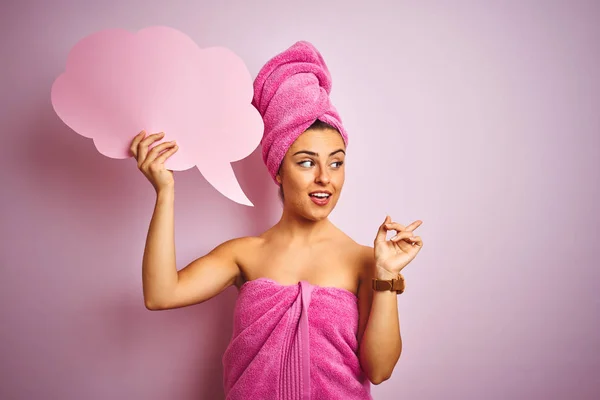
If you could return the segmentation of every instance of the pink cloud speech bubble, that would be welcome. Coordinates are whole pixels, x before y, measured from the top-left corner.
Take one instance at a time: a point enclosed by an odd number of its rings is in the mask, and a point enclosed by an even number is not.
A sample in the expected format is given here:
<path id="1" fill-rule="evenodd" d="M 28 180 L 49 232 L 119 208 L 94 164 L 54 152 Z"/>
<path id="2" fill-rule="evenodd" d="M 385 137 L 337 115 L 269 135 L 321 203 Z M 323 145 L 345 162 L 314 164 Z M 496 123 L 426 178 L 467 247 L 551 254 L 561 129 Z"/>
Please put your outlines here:
<path id="1" fill-rule="evenodd" d="M 92 139 L 98 151 L 105 156 L 116 159 L 131 158 L 129 148 L 133 137 L 142 130 L 150 133 L 165 132 L 165 137 L 159 142 L 176 140 L 180 149 L 166 161 L 165 167 L 175 171 L 186 170 L 195 166 L 215 189 L 237 203 L 253 206 L 238 184 L 230 163 L 244 158 L 253 152 L 260 142 L 263 130 L 263 121 L 256 109 L 251 104 L 253 93 L 252 78 L 243 61 L 231 51 L 223 47 L 212 47 L 200 49 L 194 41 L 180 31 L 168 27 L 154 26 L 134 33 L 119 29 L 104 30 L 85 37 L 72 48 L 67 59 L 65 71 L 54 81 L 51 91 L 51 101 L 55 111 L 65 124 L 80 135 Z"/>

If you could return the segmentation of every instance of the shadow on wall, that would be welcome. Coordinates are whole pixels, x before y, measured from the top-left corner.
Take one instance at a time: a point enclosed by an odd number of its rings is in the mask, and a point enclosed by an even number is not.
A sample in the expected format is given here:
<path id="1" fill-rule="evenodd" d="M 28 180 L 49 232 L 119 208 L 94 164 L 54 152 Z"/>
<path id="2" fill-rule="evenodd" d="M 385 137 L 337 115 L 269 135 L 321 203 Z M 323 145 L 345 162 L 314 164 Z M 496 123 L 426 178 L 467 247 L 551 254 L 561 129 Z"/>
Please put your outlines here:
<path id="1" fill-rule="evenodd" d="M 110 379 L 139 379 L 139 383 L 127 382 L 131 395 L 147 398 L 223 398 L 221 358 L 230 338 L 237 289 L 232 287 L 208 302 L 184 309 L 150 313 L 143 306 L 140 268 L 147 229 L 154 206 L 154 189 L 138 170 L 133 159 L 113 160 L 98 153 L 92 141 L 75 133 L 58 118 L 48 100 L 36 110 L 29 129 L 21 137 L 24 161 L 30 166 L 22 178 L 44 197 L 44 212 L 53 220 L 45 221 L 46 236 L 54 231 L 49 225 L 64 223 L 76 231 L 77 241 L 65 244 L 56 260 L 51 253 L 47 258 L 60 276 L 45 294 L 62 293 L 58 304 L 51 305 L 68 323 L 61 328 L 71 338 L 65 346 L 73 365 L 94 365 L 93 374 L 104 375 L 104 380 L 96 383 L 106 385 Z M 281 212 L 277 191 L 262 161 L 259 147 L 245 159 L 232 163 L 242 188 L 255 206 L 249 207 L 237 204 L 217 192 L 196 169 L 176 173 L 176 243 L 178 269 L 223 241 L 235 237 L 258 234 L 274 224 Z M 197 238 L 178 239 L 179 229 Z M 156 389 L 169 389 L 168 393 L 157 393 Z M 171 383 L 163 388 L 157 386 L 166 381 Z M 88 258 L 91 265 L 81 266 Z M 79 304 L 72 304 L 71 299 L 78 299 Z M 84 374 L 85 367 L 75 373 Z M 135 390 L 149 390 L 141 394 Z M 156 366 L 157 362 L 170 364 Z"/>

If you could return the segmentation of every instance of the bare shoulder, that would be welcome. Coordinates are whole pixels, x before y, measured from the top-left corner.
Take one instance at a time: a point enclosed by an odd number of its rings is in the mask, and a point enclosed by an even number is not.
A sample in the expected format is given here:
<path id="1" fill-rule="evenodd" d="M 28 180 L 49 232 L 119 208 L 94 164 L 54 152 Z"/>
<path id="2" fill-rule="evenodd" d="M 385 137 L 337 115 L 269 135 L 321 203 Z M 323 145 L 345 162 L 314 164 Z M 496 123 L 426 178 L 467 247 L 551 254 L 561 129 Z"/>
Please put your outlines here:
<path id="1" fill-rule="evenodd" d="M 237 266 L 238 273 L 233 284 L 239 288 L 245 281 L 248 271 L 248 266 L 256 263 L 256 260 L 260 258 L 261 251 L 264 247 L 265 240 L 263 237 L 255 236 L 245 236 L 228 240 L 217 247 L 215 251 L 227 252 Z"/>
<path id="2" fill-rule="evenodd" d="M 239 237 L 228 240 L 222 243 L 212 251 L 225 252 L 230 254 L 236 261 L 239 265 L 239 260 L 244 257 L 244 255 L 255 252 L 256 250 L 264 241 L 261 237 L 251 236 L 246 236 L 242 237 Z"/>
<path id="3" fill-rule="evenodd" d="M 358 252 L 359 256 L 360 272 L 359 277 L 360 281 L 366 280 L 370 280 L 374 275 L 375 265 L 374 248 L 372 246 L 360 245 Z"/>
<path id="4" fill-rule="evenodd" d="M 357 261 L 357 263 L 360 267 L 360 269 L 369 268 L 374 262 L 374 250 L 372 246 L 363 245 L 354 241 L 349 248 L 353 256 Z"/>
<path id="5" fill-rule="evenodd" d="M 340 231 L 340 247 L 344 249 L 344 253 L 352 260 L 351 264 L 353 265 L 359 280 L 369 279 L 372 277 L 374 266 L 374 250 L 372 246 L 362 245 L 354 240 L 346 234 Z"/>

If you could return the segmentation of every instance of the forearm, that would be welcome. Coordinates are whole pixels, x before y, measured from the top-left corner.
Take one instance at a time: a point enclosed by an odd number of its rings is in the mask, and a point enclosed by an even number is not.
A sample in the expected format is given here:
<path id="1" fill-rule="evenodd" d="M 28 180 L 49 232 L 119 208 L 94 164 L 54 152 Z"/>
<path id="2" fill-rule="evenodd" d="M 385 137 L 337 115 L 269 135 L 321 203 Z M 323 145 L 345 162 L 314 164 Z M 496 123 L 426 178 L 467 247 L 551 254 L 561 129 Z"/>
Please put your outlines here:
<path id="1" fill-rule="evenodd" d="M 155 207 L 149 228 L 143 258 L 142 270 L 144 301 L 148 309 L 158 309 L 169 294 L 173 292 L 177 284 L 178 278 L 176 266 L 174 235 L 174 187 L 160 191 L 157 195 Z"/>
<path id="2" fill-rule="evenodd" d="M 359 355 L 361 364 L 364 370 L 368 372 L 369 377 L 373 383 L 380 383 L 389 378 L 400 356 L 402 348 L 402 343 L 400 331 L 397 301 L 397 296 L 396 292 L 390 291 L 374 291 L 372 304 L 368 320 L 359 348 Z M 379 277 L 379 279 L 389 279 L 392 277 Z"/>

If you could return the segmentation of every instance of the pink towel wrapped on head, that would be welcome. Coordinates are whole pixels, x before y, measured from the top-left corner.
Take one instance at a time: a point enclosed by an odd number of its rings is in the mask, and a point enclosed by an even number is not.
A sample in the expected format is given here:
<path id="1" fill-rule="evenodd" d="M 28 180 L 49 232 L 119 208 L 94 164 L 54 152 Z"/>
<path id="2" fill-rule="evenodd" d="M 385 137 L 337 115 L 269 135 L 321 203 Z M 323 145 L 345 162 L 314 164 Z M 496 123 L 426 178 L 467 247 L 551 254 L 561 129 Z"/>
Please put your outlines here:
<path id="1" fill-rule="evenodd" d="M 269 60 L 258 74 L 254 82 L 254 97 L 252 103 L 262 116 L 264 123 L 264 130 L 262 142 L 262 157 L 274 181 L 286 152 L 296 139 L 318 119 L 334 127 L 339 131 L 347 146 L 349 138 L 336 109 L 331 103 L 329 97 L 332 85 L 331 75 L 323 58 L 316 48 L 307 41 L 299 41 L 288 49 Z"/>
<path id="2" fill-rule="evenodd" d="M 260 278 L 246 282 L 241 288 L 234 312 L 234 326 L 231 341 L 223 356 L 225 394 L 227 400 L 290 400 L 303 399 L 353 400 L 372 399 L 370 392 L 370 383 L 362 370 L 357 356 L 358 300 L 355 294 L 344 289 L 318 286 L 302 281 L 295 285 L 282 285 L 267 278 Z"/>

